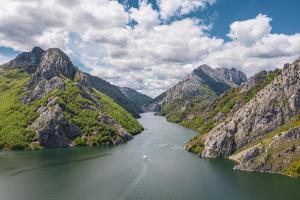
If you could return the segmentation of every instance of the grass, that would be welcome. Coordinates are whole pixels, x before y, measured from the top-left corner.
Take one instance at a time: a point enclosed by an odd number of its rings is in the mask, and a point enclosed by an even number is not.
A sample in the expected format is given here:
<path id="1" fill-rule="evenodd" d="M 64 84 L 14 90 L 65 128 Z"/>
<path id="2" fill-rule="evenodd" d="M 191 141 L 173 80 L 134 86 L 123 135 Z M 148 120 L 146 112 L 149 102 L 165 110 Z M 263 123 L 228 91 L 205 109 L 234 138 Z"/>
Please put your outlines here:
<path id="1" fill-rule="evenodd" d="M 300 177 L 300 160 L 296 160 L 298 161 L 293 162 L 293 164 L 285 170 L 285 174 L 293 177 Z"/>
<path id="2" fill-rule="evenodd" d="M 186 146 L 188 150 L 189 151 L 200 156 L 201 155 L 203 150 L 204 150 L 205 134 L 200 134 L 196 136 L 189 141 L 186 145 Z"/>
<path id="3" fill-rule="evenodd" d="M 96 90 L 94 90 L 96 94 L 100 97 L 101 100 L 104 105 L 104 111 L 110 115 L 113 118 L 123 127 L 130 133 L 134 135 L 138 134 L 139 133 L 143 130 L 143 128 L 137 121 L 134 117 L 110 98 L 104 94 Z"/>
<path id="4" fill-rule="evenodd" d="M 29 75 L 25 73 L 15 69 L 13 70 L 7 70 L 1 74 L 0 79 L 0 139 L 0 148 L 11 149 L 15 150 L 24 149 L 28 147 L 28 143 L 31 141 L 35 134 L 35 132 L 28 128 L 28 124 L 32 123 L 39 115 L 35 112 L 35 106 L 31 105 L 26 105 L 22 104 L 21 99 L 23 92 L 24 86 L 29 79 Z"/>
<path id="5" fill-rule="evenodd" d="M 268 72 L 265 78 L 262 83 L 258 85 L 247 93 L 245 93 L 247 94 L 243 97 L 246 102 L 250 101 L 253 97 L 255 97 L 258 92 L 269 84 L 279 75 L 280 75 L 281 71 L 280 69 L 276 69 L 276 70 Z"/>

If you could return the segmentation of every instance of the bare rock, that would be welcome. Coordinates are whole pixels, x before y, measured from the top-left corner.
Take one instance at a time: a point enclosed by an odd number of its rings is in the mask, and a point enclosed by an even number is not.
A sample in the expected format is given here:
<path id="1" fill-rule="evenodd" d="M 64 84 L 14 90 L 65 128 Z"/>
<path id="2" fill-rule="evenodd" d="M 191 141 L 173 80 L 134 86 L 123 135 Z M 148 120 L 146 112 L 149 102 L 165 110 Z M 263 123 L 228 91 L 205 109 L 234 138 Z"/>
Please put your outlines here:
<path id="1" fill-rule="evenodd" d="M 294 115 L 299 113 L 300 106 L 299 101 L 300 79 L 300 69 L 299 62 L 295 62 L 287 68 L 283 70 L 279 76 L 275 78 L 273 82 L 260 91 L 257 95 L 244 106 L 238 110 L 235 114 L 224 122 L 215 127 L 208 135 L 202 155 L 206 157 L 224 157 L 228 156 L 237 149 L 241 148 L 250 143 L 258 141 L 271 131 L 275 130 L 278 127 L 289 121 Z M 252 86 L 243 86 L 249 88 Z"/>
<path id="2" fill-rule="evenodd" d="M 67 119 L 64 117 L 62 109 L 56 104 L 55 105 L 55 101 L 50 101 L 46 107 L 42 107 L 38 110 L 40 113 L 39 117 L 35 120 L 31 126 L 32 130 L 33 129 L 37 131 L 36 139 L 39 143 L 41 145 L 46 148 L 55 148 L 66 147 L 70 146 L 73 140 L 77 137 L 82 135 L 80 129 L 75 124 L 69 123 Z"/>

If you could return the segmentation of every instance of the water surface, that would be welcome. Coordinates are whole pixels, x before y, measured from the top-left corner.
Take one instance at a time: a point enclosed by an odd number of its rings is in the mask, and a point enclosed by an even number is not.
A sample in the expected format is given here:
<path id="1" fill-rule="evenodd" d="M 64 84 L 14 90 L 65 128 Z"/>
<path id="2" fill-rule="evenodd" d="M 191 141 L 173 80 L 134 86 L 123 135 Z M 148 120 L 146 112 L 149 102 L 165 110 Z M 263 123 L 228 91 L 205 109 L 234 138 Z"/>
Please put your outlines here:
<path id="1" fill-rule="evenodd" d="M 167 199 L 174 200 L 181 199 L 214 200 L 218 199 L 227 200 L 279 200 L 300 199 L 300 180 L 272 174 L 252 173 L 239 172 L 232 170 L 233 162 L 226 160 L 217 160 L 201 159 L 194 155 L 185 151 L 182 147 L 188 139 L 194 136 L 195 132 L 175 124 L 169 123 L 163 117 L 155 116 L 151 113 L 145 113 L 139 121 L 146 129 L 145 131 L 126 144 L 115 147 L 93 147 L 47 150 L 32 152 L 25 151 L 17 152 L 0 152 L 0 200 L 73 200 L 77 199 L 84 200 L 102 200 L 127 199 L 134 200 L 151 199 L 163 200 Z M 143 155 L 147 155 L 147 161 L 142 160 Z"/>

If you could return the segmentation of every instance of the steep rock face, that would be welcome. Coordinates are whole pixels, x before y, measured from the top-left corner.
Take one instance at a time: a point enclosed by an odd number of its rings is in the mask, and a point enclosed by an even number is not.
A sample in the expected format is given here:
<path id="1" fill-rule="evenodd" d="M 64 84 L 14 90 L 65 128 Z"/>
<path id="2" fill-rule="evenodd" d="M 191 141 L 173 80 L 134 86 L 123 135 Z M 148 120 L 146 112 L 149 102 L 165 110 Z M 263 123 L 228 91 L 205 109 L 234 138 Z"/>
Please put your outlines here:
<path id="1" fill-rule="evenodd" d="M 59 75 L 62 75 L 72 80 L 73 80 L 76 73 L 77 73 L 78 69 L 74 67 L 69 58 L 66 54 L 59 49 L 57 48 L 53 48 L 49 49 L 44 53 L 40 63 L 35 73 L 36 75 L 45 79 L 48 80 Z"/>
<path id="2" fill-rule="evenodd" d="M 34 47 L 31 52 L 24 52 L 19 55 L 14 59 L 7 63 L 3 65 L 3 67 L 8 68 L 10 68 L 17 67 L 26 71 L 31 74 L 35 72 L 40 62 L 44 52 L 44 50 L 38 47 Z"/>
<path id="3" fill-rule="evenodd" d="M 43 106 L 38 109 L 39 114 L 40 113 L 39 117 L 35 120 L 31 126 L 31 128 L 37 131 L 37 135 L 35 137 L 39 144 L 43 146 L 48 148 L 67 147 L 72 145 L 72 141 L 77 137 L 82 135 L 82 133 L 78 126 L 69 122 L 64 116 L 62 110 L 59 105 L 55 102 L 55 98 L 49 102 L 47 106 Z"/>
<path id="4" fill-rule="evenodd" d="M 191 97 L 202 97 L 206 96 L 213 97 L 217 96 L 229 89 L 238 85 L 231 81 L 233 75 L 228 75 L 231 73 L 220 73 L 217 69 L 213 69 L 206 65 L 202 65 L 197 68 L 190 74 L 185 77 L 184 79 L 174 86 L 153 100 L 153 102 L 147 106 L 147 110 L 160 111 L 164 105 L 178 99 L 181 99 Z M 236 70 L 232 70 L 239 74 L 244 74 L 241 72 Z"/>
<path id="5" fill-rule="evenodd" d="M 269 73 L 265 71 L 261 71 L 263 72 L 260 72 L 251 77 L 242 85 L 241 89 L 241 93 L 245 93 L 249 91 L 258 86 L 264 82 L 268 74 Z"/>
<path id="6" fill-rule="evenodd" d="M 231 156 L 229 157 L 239 163 L 233 169 L 248 171 L 273 172 L 284 173 L 293 163 L 298 161 L 300 156 L 300 128 L 296 127 L 282 133 L 274 136 L 267 141 L 258 144 L 250 147 L 241 152 Z"/>
<path id="7" fill-rule="evenodd" d="M 280 75 L 276 78 L 245 105 L 241 108 L 233 115 L 217 126 L 211 131 L 208 134 L 205 141 L 202 156 L 207 157 L 225 157 L 229 156 L 238 150 L 250 144 L 254 144 L 261 141 L 280 127 L 288 123 L 295 115 L 299 114 L 300 104 L 300 60 L 296 60 L 292 65 L 286 65 Z M 273 164 L 267 167 L 264 166 L 269 158 L 270 155 L 259 156 L 259 160 L 256 160 L 254 165 L 252 162 L 253 158 L 267 151 L 269 147 L 264 147 L 260 146 L 247 149 L 242 162 L 237 168 L 242 169 L 265 171 L 273 170 Z M 249 88 L 253 82 L 259 80 L 260 76 L 259 75 L 243 87 L 245 88 Z M 287 140 L 281 141 L 275 140 L 279 146 L 284 144 Z M 297 135 L 298 129 L 293 130 L 289 130 L 287 134 L 291 131 L 295 135 Z M 299 138 L 294 136 L 291 138 Z M 280 130 L 278 134 L 281 134 Z M 286 168 L 287 164 L 284 165 Z"/>
<path id="8" fill-rule="evenodd" d="M 76 74 L 79 70 L 73 66 L 70 60 L 67 55 L 63 53 L 60 49 L 53 48 L 47 50 L 43 55 L 37 68 L 35 72 L 32 76 L 28 85 L 25 96 L 23 97 L 23 101 L 28 103 L 34 100 L 39 99 L 43 97 L 53 90 L 58 89 L 62 90 L 64 88 L 63 77 L 73 80 Z"/>
<path id="9" fill-rule="evenodd" d="M 142 108 L 144 108 L 144 106 L 152 102 L 153 99 L 152 98 L 137 91 L 133 89 L 126 87 L 119 87 L 119 88 L 124 95 L 133 102 Z"/>
<path id="10" fill-rule="evenodd" d="M 237 113 L 240 108 L 245 106 L 257 93 L 263 89 L 275 79 L 281 72 L 281 70 L 277 69 L 269 72 L 263 71 L 258 73 L 248 79 L 247 81 L 237 88 L 233 88 L 225 92 L 214 100 L 203 105 L 195 105 L 188 111 L 182 124 L 187 127 L 199 131 L 199 134 L 185 145 L 185 148 L 189 151 L 191 151 L 199 155 L 202 153 L 205 139 L 210 131 L 215 127 L 229 119 Z"/>
<path id="11" fill-rule="evenodd" d="M 223 68 L 219 68 L 216 70 L 220 75 L 221 76 L 228 80 L 229 80 L 234 83 L 238 85 L 240 85 L 245 82 L 247 81 L 247 77 L 243 72 L 236 70 L 238 69 L 232 68 L 230 69 L 222 67 Z"/>

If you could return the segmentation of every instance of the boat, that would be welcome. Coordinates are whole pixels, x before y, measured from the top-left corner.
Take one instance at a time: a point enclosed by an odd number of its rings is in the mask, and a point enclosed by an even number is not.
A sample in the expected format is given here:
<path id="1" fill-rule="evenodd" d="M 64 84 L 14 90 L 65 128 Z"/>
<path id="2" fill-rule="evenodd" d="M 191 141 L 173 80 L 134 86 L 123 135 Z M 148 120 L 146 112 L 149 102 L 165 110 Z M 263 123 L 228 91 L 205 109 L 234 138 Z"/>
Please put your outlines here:
<path id="1" fill-rule="evenodd" d="M 147 156 L 145 155 L 144 154 L 142 158 L 145 162 L 147 160 Z"/>

